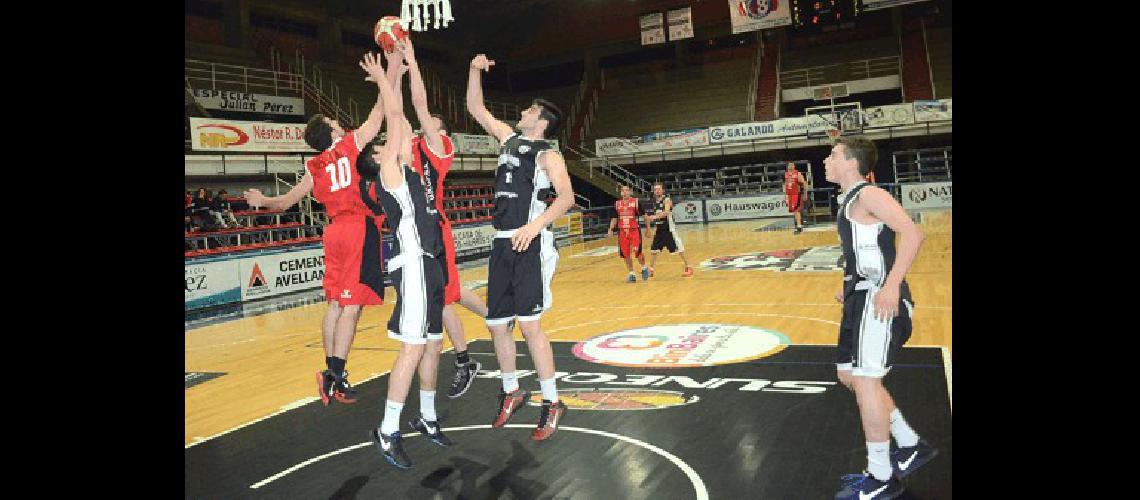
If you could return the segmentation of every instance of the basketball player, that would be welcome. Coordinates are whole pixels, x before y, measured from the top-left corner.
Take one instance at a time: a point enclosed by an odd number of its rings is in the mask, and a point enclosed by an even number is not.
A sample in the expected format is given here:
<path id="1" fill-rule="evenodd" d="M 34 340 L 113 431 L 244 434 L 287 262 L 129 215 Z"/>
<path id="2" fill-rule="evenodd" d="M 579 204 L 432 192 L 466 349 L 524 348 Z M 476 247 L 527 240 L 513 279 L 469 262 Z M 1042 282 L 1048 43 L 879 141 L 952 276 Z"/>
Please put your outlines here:
<path id="1" fill-rule="evenodd" d="M 619 227 L 619 256 L 624 259 L 628 273 L 627 281 L 631 283 L 636 282 L 632 261 L 632 255 L 636 255 L 641 265 L 642 280 L 647 280 L 650 275 L 649 270 L 646 266 L 642 248 L 641 234 L 637 219 L 637 215 L 642 215 L 637 198 L 631 198 L 631 188 L 627 185 L 621 185 L 621 199 L 615 202 L 616 217 L 612 218 L 606 237 L 612 236 L 615 225 Z M 650 224 L 646 218 L 646 227 Z"/>
<path id="2" fill-rule="evenodd" d="M 689 277 L 693 276 L 693 270 L 685 256 L 683 243 L 676 229 L 676 225 L 672 216 L 673 204 L 670 197 L 665 194 L 663 184 L 659 182 L 653 185 L 655 209 L 655 214 L 647 216 L 647 227 L 651 227 L 654 232 L 651 245 L 651 260 L 649 268 L 649 276 L 653 276 L 655 263 L 658 255 L 663 248 L 668 249 L 670 253 L 678 253 L 684 263 L 684 269 L 682 277 Z"/>
<path id="3" fill-rule="evenodd" d="M 497 231 L 488 263 L 488 313 L 486 321 L 492 332 L 496 354 L 502 373 L 502 390 L 498 414 L 491 426 L 497 428 L 503 427 L 528 398 L 528 392 L 519 387 L 515 370 L 516 357 L 514 340 L 508 329 L 508 322 L 517 317 L 537 373 L 543 399 L 541 414 L 531 439 L 540 441 L 551 438 L 567 406 L 559 400 L 555 382 L 555 367 L 550 342 L 541 330 L 540 317 L 552 304 L 550 284 L 558 258 L 553 235 L 547 227 L 570 208 L 574 201 L 574 195 L 563 157 L 543 139 L 554 136 L 562 120 L 562 111 L 545 99 L 537 99 L 521 113 L 517 132 L 492 116 L 485 106 L 481 86 L 481 71 L 489 71 L 495 62 L 480 54 L 471 60 L 466 100 L 468 110 L 482 127 L 496 137 L 501 144 L 500 160 L 496 172 L 493 226 Z M 548 206 L 544 202 L 552 187 L 557 198 Z"/>
<path id="4" fill-rule="evenodd" d="M 793 162 L 788 162 L 787 167 L 784 186 L 787 199 L 789 212 L 794 214 L 795 224 L 795 234 L 799 234 L 803 232 L 802 217 L 802 198 L 801 193 L 804 189 L 806 185 L 803 175 L 796 169 Z"/>
<path id="5" fill-rule="evenodd" d="M 482 318 L 487 315 L 487 306 L 477 295 L 461 286 L 455 259 L 455 247 L 450 221 L 446 215 L 443 202 L 444 180 L 449 171 L 453 158 L 454 146 L 447 134 L 449 130 L 442 116 L 429 113 L 426 92 L 411 40 L 402 40 L 404 48 L 403 56 L 409 68 L 411 100 L 421 127 L 421 134 L 412 138 L 413 167 L 421 175 L 425 186 L 434 190 L 427 193 L 431 207 L 439 216 L 445 252 L 445 263 L 448 276 L 443 313 L 443 323 L 456 352 L 455 373 L 448 397 L 457 398 L 467 391 L 481 367 L 480 363 L 470 360 L 467 350 L 464 328 L 453 305 L 458 302 Z M 394 62 L 389 58 L 390 66 Z"/>
<path id="6" fill-rule="evenodd" d="M 389 261 L 389 274 L 397 294 L 397 302 L 387 326 L 388 337 L 401 342 L 401 348 L 391 370 L 384 413 L 379 426 L 370 430 L 369 434 L 387 462 L 398 468 L 407 469 L 414 465 L 403 448 L 399 425 L 400 416 L 414 376 L 418 370 L 421 380 L 421 416 L 410 425 L 440 446 L 451 446 L 451 442 L 440 430 L 434 408 L 434 386 L 442 335 L 442 319 L 443 295 L 447 277 L 442 265 L 443 247 L 439 215 L 427 199 L 430 188 L 425 189 L 417 172 L 398 160 L 409 155 L 411 128 L 404 117 L 402 99 L 387 81 L 378 59 L 368 52 L 360 65 L 369 76 L 365 80 L 375 82 L 381 91 L 384 113 L 389 123 L 387 142 L 373 158 L 379 166 L 377 193 L 388 223 L 394 230 L 393 254 Z M 424 387 L 432 387 L 430 399 L 425 400 Z"/>
<path id="7" fill-rule="evenodd" d="M 283 211 L 299 202 L 311 190 L 316 199 L 325 206 L 330 223 L 324 230 L 323 239 L 325 270 L 323 282 L 328 307 L 322 325 L 323 340 L 326 356 L 326 370 L 317 373 L 318 392 L 323 404 L 327 406 L 334 400 L 344 403 L 356 403 L 357 392 L 347 380 L 347 356 L 354 337 L 362 306 L 382 304 L 384 288 L 380 239 L 372 210 L 365 204 L 359 180 L 352 178 L 358 171 L 356 163 L 362 148 L 377 135 L 384 117 L 382 102 L 378 99 L 364 124 L 355 130 L 346 131 L 335 121 L 321 114 L 313 115 L 305 127 L 304 140 L 311 147 L 322 152 L 306 162 L 306 172 L 300 182 L 284 195 L 269 198 L 256 189 L 247 190 L 243 195 L 251 206 Z"/>
<path id="8" fill-rule="evenodd" d="M 911 335 L 913 303 L 905 276 L 917 254 L 924 235 L 889 193 L 865 182 L 864 177 L 877 160 L 877 150 L 873 142 L 863 136 L 848 136 L 839 139 L 824 162 L 827 181 L 839 184 L 845 193 L 841 198 L 837 225 L 846 265 L 843 289 L 835 298 L 843 304 L 843 316 L 839 331 L 837 371 L 839 380 L 855 393 L 868 450 L 868 465 L 864 473 L 845 476 L 835 499 L 865 500 L 895 497 L 904 490 L 901 479 L 926 463 L 937 454 L 937 450 L 924 442 L 909 426 L 882 383 L 901 347 Z M 892 434 L 899 446 L 892 455 L 889 447 Z M 895 234 L 901 239 L 896 252 Z"/>

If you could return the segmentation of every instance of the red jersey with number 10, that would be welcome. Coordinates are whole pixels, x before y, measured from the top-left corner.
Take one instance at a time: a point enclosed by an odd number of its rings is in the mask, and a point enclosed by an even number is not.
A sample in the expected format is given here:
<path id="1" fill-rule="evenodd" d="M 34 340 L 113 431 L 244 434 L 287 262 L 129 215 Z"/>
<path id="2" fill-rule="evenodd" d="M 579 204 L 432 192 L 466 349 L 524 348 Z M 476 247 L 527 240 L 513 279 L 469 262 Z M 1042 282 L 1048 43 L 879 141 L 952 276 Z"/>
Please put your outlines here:
<path id="1" fill-rule="evenodd" d="M 331 219 L 347 215 L 371 216 L 371 212 L 361 199 L 359 175 L 356 168 L 356 161 L 361 149 L 357 142 L 355 131 L 346 131 L 345 135 L 333 142 L 331 147 L 306 162 L 306 169 L 313 178 L 312 195 L 325 207 L 327 216 Z"/>
<path id="2" fill-rule="evenodd" d="M 638 230 L 639 228 L 636 217 L 640 215 L 640 211 L 637 199 L 632 197 L 627 200 L 620 199 L 615 202 L 615 208 L 618 215 L 618 227 L 621 231 Z"/>

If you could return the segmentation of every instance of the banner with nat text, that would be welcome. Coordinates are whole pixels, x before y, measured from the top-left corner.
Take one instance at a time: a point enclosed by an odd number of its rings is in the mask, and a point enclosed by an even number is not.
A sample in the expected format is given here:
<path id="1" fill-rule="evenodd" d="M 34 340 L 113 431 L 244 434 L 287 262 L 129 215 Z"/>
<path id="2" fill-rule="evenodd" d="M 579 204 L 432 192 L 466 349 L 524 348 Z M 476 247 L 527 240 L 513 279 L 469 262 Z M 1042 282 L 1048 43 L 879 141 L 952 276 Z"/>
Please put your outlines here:
<path id="1" fill-rule="evenodd" d="M 665 42 L 664 25 L 664 16 L 659 12 L 647 14 L 640 16 L 639 20 L 641 32 L 641 41 L 642 45 L 656 44 Z"/>
<path id="2" fill-rule="evenodd" d="M 952 182 L 936 182 L 932 183 L 901 184 L 901 198 L 904 209 L 910 210 L 930 208 L 952 208 Z"/>
<path id="3" fill-rule="evenodd" d="M 921 100 L 913 102 L 915 122 L 922 122 L 952 120 L 952 99 L 943 99 L 939 100 Z"/>
<path id="4" fill-rule="evenodd" d="M 601 156 L 608 155 L 642 153 L 669 149 L 708 145 L 707 129 L 689 129 L 678 131 L 660 132 L 622 138 L 614 137 L 595 140 L 596 154 Z"/>
<path id="5" fill-rule="evenodd" d="M 667 17 L 669 40 L 672 41 L 694 37 L 691 7 L 686 7 L 667 11 Z"/>
<path id="6" fill-rule="evenodd" d="M 231 91 L 207 89 L 194 89 L 193 94 L 198 103 L 207 109 L 226 111 L 293 115 L 304 116 L 304 100 L 300 98 Z"/>
<path id="7" fill-rule="evenodd" d="M 733 34 L 770 28 L 791 25 L 791 11 L 790 6 L 791 0 L 728 0 L 731 24 Z"/>
<path id="8" fill-rule="evenodd" d="M 306 144 L 303 139 L 305 124 L 282 124 L 190 117 L 192 149 L 196 151 L 247 152 L 269 153 L 274 152 L 293 152 L 314 153 L 313 149 Z"/>

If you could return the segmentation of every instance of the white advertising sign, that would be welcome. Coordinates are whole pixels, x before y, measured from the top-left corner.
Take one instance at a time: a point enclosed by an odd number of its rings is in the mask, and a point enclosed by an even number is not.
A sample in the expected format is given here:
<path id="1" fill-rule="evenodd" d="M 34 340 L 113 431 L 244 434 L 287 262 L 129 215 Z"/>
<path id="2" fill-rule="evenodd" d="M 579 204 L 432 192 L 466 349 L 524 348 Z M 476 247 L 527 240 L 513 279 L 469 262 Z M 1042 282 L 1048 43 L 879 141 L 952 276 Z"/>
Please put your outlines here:
<path id="1" fill-rule="evenodd" d="M 709 127 L 709 143 L 718 143 L 745 140 L 773 138 L 791 136 L 805 136 L 811 133 L 823 133 L 829 128 L 828 122 L 817 115 L 809 116 L 784 118 L 767 122 L 755 122 Z"/>
<path id="2" fill-rule="evenodd" d="M 245 301 L 313 288 L 322 286 L 325 269 L 323 248 L 315 248 L 306 250 L 265 255 L 261 255 L 240 259 L 241 300 Z"/>
<path id="3" fill-rule="evenodd" d="M 300 152 L 311 153 L 315 152 L 303 140 L 305 124 L 284 124 L 227 120 L 208 118 L 190 117 L 192 149 L 196 151 L 253 152 L 269 153 L 274 152 Z"/>
<path id="4" fill-rule="evenodd" d="M 476 226 L 461 226 L 452 228 L 452 232 L 455 244 L 456 255 L 461 256 L 485 252 L 489 252 L 496 231 L 491 224 L 485 224 Z"/>
<path id="5" fill-rule="evenodd" d="M 653 133 L 640 136 L 626 137 L 614 137 L 595 140 L 595 152 L 600 156 L 641 153 L 687 147 L 709 145 L 707 129 L 688 129 L 688 130 Z"/>
<path id="6" fill-rule="evenodd" d="M 694 37 L 694 33 L 692 19 L 691 7 L 686 7 L 674 10 L 667 11 L 667 17 L 669 29 L 669 41 L 690 38 Z"/>
<path id="7" fill-rule="evenodd" d="M 915 101 L 913 104 L 915 121 L 922 122 L 952 120 L 952 99 L 943 99 L 939 100 Z"/>
<path id="8" fill-rule="evenodd" d="M 733 34 L 770 28 L 791 25 L 791 19 L 790 0 L 728 0 L 731 24 Z"/>
<path id="9" fill-rule="evenodd" d="M 930 183 L 901 184 L 901 196 L 903 207 L 908 210 L 931 208 L 952 208 L 952 182 L 936 182 Z"/>
<path id="10" fill-rule="evenodd" d="M 659 12 L 655 13 L 651 13 L 640 16 L 641 40 L 642 45 L 656 44 L 665 42 L 664 25 L 664 16 Z"/>
<path id="11" fill-rule="evenodd" d="M 734 198 L 705 200 L 705 212 L 709 221 L 748 219 L 779 216 L 788 216 L 793 215 L 788 211 L 787 200 L 784 195 L 763 195 L 755 196 Z"/>
<path id="12" fill-rule="evenodd" d="M 241 290 L 237 260 L 216 261 L 196 263 L 192 261 L 186 262 L 184 270 L 185 280 L 185 310 L 195 309 L 212 305 L 241 301 Z"/>
<path id="13" fill-rule="evenodd" d="M 679 223 L 699 223 L 704 222 L 704 212 L 705 214 L 704 200 L 691 200 L 678 202 L 674 205 L 672 213 L 674 222 Z"/>
<path id="14" fill-rule="evenodd" d="M 194 97 L 204 108 L 223 111 L 281 114 L 304 116 L 304 100 L 300 98 L 231 91 L 204 89 L 193 89 Z"/>
<path id="15" fill-rule="evenodd" d="M 900 104 L 898 105 L 888 105 L 868 108 L 864 110 L 864 126 L 869 128 L 913 124 L 915 120 L 914 113 L 914 107 L 910 104 Z"/>

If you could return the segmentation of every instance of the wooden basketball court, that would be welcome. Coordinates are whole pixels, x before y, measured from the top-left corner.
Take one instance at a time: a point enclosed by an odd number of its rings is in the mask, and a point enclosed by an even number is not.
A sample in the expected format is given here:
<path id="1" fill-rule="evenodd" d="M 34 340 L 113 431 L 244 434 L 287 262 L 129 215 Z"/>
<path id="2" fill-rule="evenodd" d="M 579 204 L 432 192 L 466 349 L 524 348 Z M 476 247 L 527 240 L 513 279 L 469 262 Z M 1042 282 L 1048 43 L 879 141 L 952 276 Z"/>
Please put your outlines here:
<path id="1" fill-rule="evenodd" d="M 842 272 L 835 270 L 796 269 L 803 255 L 828 256 L 826 248 L 840 244 L 833 225 L 813 227 L 798 235 L 787 229 L 764 230 L 785 223 L 781 218 L 680 226 L 685 248 L 697 274 L 682 279 L 680 258 L 666 253 L 659 256 L 654 279 L 627 284 L 624 263 L 606 248 L 616 245 L 616 237 L 564 246 L 553 283 L 554 305 L 542 318 L 544 330 L 555 341 L 578 341 L 624 329 L 679 323 L 709 323 L 754 326 L 784 334 L 792 344 L 834 345 L 842 309 L 833 297 L 841 286 Z M 184 371 L 222 375 L 185 389 L 185 442 L 188 446 L 316 400 L 313 374 L 324 367 L 320 325 L 326 307 L 321 303 L 186 330 Z M 913 335 L 907 345 L 944 347 L 949 383 L 952 301 L 952 212 L 924 212 L 918 219 L 927 237 L 908 278 L 916 304 Z M 396 296 L 388 289 L 389 304 L 364 309 L 347 366 L 355 386 L 389 372 L 399 346 L 386 336 L 385 327 Z M 490 339 L 481 318 L 460 307 L 467 339 Z M 486 267 L 480 266 L 459 273 L 465 286 L 486 279 Z M 445 353 L 440 378 L 440 393 L 446 393 L 453 356 Z M 377 416 L 383 401 L 363 398 L 356 406 L 366 406 Z M 700 264 L 714 259 L 714 269 Z"/>

